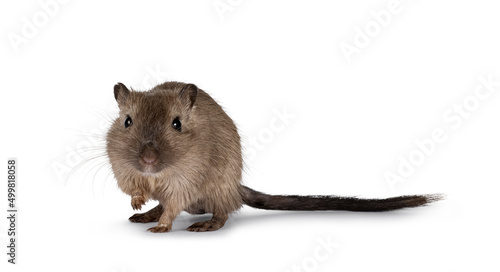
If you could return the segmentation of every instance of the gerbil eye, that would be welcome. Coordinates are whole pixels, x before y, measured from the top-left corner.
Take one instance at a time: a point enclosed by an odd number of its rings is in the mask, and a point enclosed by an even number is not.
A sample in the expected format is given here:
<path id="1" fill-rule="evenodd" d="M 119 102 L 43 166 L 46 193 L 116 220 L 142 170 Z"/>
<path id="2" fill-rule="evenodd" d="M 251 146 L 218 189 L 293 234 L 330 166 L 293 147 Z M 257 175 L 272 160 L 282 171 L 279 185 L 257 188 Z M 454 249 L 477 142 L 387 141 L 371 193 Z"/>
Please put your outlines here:
<path id="1" fill-rule="evenodd" d="M 172 123 L 172 127 L 176 130 L 180 132 L 181 130 L 181 121 L 180 123 L 179 117 L 178 117 L 174 119 Z"/>
<path id="2" fill-rule="evenodd" d="M 124 124 L 125 126 L 125 128 L 127 128 L 131 126 L 132 124 L 132 120 L 130 116 L 127 116 L 127 117 Z"/>

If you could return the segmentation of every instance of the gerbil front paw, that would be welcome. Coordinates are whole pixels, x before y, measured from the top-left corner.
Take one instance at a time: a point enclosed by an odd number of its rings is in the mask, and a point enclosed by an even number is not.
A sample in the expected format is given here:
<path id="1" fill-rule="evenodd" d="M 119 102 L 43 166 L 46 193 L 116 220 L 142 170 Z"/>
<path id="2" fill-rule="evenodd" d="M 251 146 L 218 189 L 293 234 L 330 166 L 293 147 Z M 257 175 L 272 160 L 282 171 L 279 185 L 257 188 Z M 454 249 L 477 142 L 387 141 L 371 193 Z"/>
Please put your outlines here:
<path id="1" fill-rule="evenodd" d="M 131 204 L 133 209 L 136 210 L 141 210 L 143 204 L 144 206 L 146 202 L 146 201 L 144 197 L 141 195 L 135 195 L 132 197 Z"/>
<path id="2" fill-rule="evenodd" d="M 156 226 L 148 229 L 148 231 L 150 231 L 154 233 L 160 233 L 169 232 L 171 229 L 171 225 L 168 225 L 160 224 Z"/>

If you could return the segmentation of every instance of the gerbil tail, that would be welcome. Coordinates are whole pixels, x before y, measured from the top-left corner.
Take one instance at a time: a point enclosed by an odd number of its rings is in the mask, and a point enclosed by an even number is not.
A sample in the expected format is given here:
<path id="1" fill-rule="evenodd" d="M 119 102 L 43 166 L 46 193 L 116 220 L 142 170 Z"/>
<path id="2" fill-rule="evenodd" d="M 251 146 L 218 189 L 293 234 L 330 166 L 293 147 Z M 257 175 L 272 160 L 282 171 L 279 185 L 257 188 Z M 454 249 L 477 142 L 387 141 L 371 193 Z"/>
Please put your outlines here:
<path id="1" fill-rule="evenodd" d="M 286 195 L 270 195 L 259 192 L 242 185 L 242 195 L 245 204 L 258 209 L 277 210 L 295 210 L 308 211 L 331 210 L 341 210 L 367 212 L 372 212 L 387 211 L 420 206 L 443 199 L 443 196 L 438 194 L 428 195 L 420 195 L 400 196 L 382 199 L 365 199 L 350 197 L 328 196 L 308 196 Z"/>

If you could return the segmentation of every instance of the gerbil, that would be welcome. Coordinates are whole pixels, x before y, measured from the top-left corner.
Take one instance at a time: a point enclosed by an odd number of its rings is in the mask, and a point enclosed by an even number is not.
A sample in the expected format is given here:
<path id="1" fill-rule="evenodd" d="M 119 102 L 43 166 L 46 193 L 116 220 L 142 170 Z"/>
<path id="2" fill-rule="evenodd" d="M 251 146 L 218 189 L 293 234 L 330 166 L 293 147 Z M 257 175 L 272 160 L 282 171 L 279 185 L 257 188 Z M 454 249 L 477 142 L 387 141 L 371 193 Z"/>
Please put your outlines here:
<path id="1" fill-rule="evenodd" d="M 241 184 L 242 172 L 242 158 L 240 138 L 235 125 L 232 120 L 216 102 L 205 92 L 194 85 L 177 82 L 165 82 L 146 92 L 131 91 L 121 83 L 114 85 L 114 95 L 120 110 L 119 116 L 113 123 L 107 135 L 107 153 L 120 190 L 131 196 L 132 207 L 139 210 L 150 199 L 159 200 L 159 205 L 145 213 L 135 214 L 128 219 L 133 222 L 158 222 L 157 226 L 147 229 L 152 232 L 167 232 L 171 230 L 172 223 L 178 214 L 183 211 L 193 214 L 213 213 L 212 219 L 190 225 L 188 231 L 213 231 L 222 227 L 231 213 L 237 210 L 244 204 L 260 209 L 283 210 L 310 210 L 385 211 L 420 206 L 440 199 L 441 195 L 426 195 L 402 196 L 384 199 L 363 199 L 347 197 L 325 196 L 301 196 L 269 195 L 255 191 Z"/>

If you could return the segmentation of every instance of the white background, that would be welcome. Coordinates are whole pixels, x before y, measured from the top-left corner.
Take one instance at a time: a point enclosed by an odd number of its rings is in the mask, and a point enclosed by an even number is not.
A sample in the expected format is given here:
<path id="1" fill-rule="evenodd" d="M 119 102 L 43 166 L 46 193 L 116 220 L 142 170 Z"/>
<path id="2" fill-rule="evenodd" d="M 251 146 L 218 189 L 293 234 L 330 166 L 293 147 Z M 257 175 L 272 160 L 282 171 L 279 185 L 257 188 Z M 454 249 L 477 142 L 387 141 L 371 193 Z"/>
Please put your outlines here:
<path id="1" fill-rule="evenodd" d="M 381 27 L 372 14 L 386 14 L 390 1 L 80 1 L 51 6 L 48 14 L 40 4 L 50 0 L 35 1 L 3 1 L 0 7 L 1 89 L 1 157 L 4 165 L 9 157 L 18 158 L 18 266 L 8 264 L 4 252 L 0 260 L 2 271 L 193 271 L 200 269 L 219 271 L 443 271 L 498 270 L 499 223 L 496 218 L 498 204 L 500 149 L 500 87 L 480 101 L 473 95 L 482 78 L 500 81 L 499 5 L 494 1 L 400 1 L 396 12 Z M 160 234 L 145 232 L 153 224 L 134 224 L 127 221 L 133 213 L 129 198 L 118 189 L 103 157 L 87 160 L 96 154 L 102 154 L 106 126 L 117 113 L 112 88 L 118 81 L 141 91 L 162 80 L 178 80 L 197 84 L 222 104 L 241 130 L 247 157 L 244 184 L 267 193 L 306 194 L 330 194 L 367 197 L 384 197 L 407 194 L 446 193 L 447 199 L 427 207 L 377 214 L 341 212 L 278 212 L 257 210 L 246 207 L 232 216 L 223 229 L 212 233 L 191 233 L 184 230 L 192 223 L 207 217 L 183 214 L 175 221 L 173 232 Z M 419 151 L 414 141 L 430 138 L 434 129 L 444 131 L 446 139 L 403 180 L 391 187 L 384 175 L 388 171 L 398 174 L 399 159 Z M 347 61 L 340 44 L 354 45 L 368 25 L 370 36 Z M 443 115 L 460 116 L 449 111 L 466 101 L 471 103 L 460 124 L 443 120 Z M 283 110 L 294 116 L 276 132 L 269 123 Z M 23 37 L 22 29 L 35 20 L 39 27 L 20 44 L 12 45 L 11 37 Z M 1 223 L 2 252 L 6 251 L 6 218 Z M 320 240 L 338 244 L 327 256 Z M 83 163 L 70 174 L 58 167 Z M 1 185 L 1 206 L 6 208 L 6 185 Z M 232 7 L 220 15 L 213 5 Z M 155 206 L 152 201 L 143 210 Z"/>

